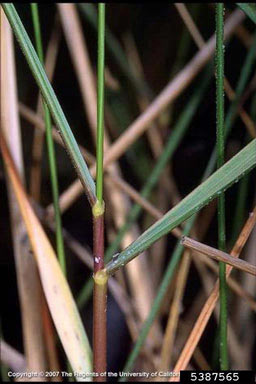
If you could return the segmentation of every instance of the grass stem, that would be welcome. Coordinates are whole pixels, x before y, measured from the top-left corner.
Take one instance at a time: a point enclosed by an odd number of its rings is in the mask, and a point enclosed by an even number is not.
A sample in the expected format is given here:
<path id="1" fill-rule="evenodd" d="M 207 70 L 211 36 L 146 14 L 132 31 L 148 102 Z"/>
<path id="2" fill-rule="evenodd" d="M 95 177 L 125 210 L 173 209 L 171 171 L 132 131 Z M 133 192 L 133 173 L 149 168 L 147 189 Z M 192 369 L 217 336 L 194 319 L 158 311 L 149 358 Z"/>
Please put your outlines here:
<path id="1" fill-rule="evenodd" d="M 220 168 L 224 163 L 224 7 L 223 3 L 218 3 L 216 6 L 216 92 L 217 108 L 216 112 L 217 126 L 217 167 Z M 220 261 L 219 266 L 220 290 L 220 367 L 223 371 L 228 369 L 228 358 L 227 335 L 227 295 L 226 272 L 226 264 Z M 218 198 L 218 247 L 221 251 L 225 251 L 226 244 L 225 221 L 225 196 L 223 191 Z"/>
<path id="2" fill-rule="evenodd" d="M 99 16 L 98 19 L 98 65 L 97 72 L 98 76 L 97 89 L 97 151 L 96 186 L 96 195 L 98 200 L 102 205 L 103 197 L 103 158 L 104 118 L 104 61 L 105 53 L 104 49 L 105 29 L 105 4 L 99 2 L 98 9 Z"/>
<path id="3" fill-rule="evenodd" d="M 65 257 L 64 244 L 62 232 L 62 223 L 60 210 L 59 203 L 59 192 L 57 171 L 55 151 L 53 139 L 52 134 L 52 126 L 50 113 L 46 103 L 43 101 L 44 116 L 46 131 L 46 137 L 48 157 L 50 173 L 51 185 L 53 199 L 55 219 L 56 229 L 56 237 L 57 253 L 58 257 L 63 273 L 66 274 L 66 262 Z M 37 3 L 31 3 L 31 9 L 34 32 L 35 37 L 36 49 L 39 59 L 43 65 L 44 61 L 43 48 L 42 43 L 38 5 Z"/>
<path id="4" fill-rule="evenodd" d="M 167 164 L 171 161 L 172 156 L 179 145 L 189 127 L 207 87 L 210 81 L 212 69 L 208 67 L 201 82 L 201 87 L 196 89 L 190 101 L 186 107 L 182 112 L 177 122 L 173 128 L 173 130 L 162 153 L 140 193 L 143 198 L 148 198 Z M 140 205 L 134 203 L 126 219 L 126 223 L 120 228 L 114 241 L 111 243 L 106 251 L 105 258 L 105 262 L 109 262 L 114 254 L 118 252 L 121 242 L 125 235 L 132 225 L 138 218 L 141 213 L 142 209 Z M 92 292 L 92 280 L 89 280 L 82 289 L 78 296 L 77 301 L 79 307 L 83 307 L 89 298 Z"/>
<path id="5" fill-rule="evenodd" d="M 92 208 L 93 218 L 93 245 L 94 267 L 94 283 L 93 306 L 93 367 L 96 374 L 95 381 L 100 382 L 106 381 L 104 374 L 106 370 L 106 350 L 107 346 L 106 323 L 107 295 L 107 276 L 104 269 L 104 212 L 103 189 L 103 154 L 104 132 L 104 62 L 105 18 L 105 4 L 99 2 L 98 7 L 98 50 L 97 87 L 98 91 L 97 98 L 97 135 L 96 158 L 96 194 L 97 200 Z"/>

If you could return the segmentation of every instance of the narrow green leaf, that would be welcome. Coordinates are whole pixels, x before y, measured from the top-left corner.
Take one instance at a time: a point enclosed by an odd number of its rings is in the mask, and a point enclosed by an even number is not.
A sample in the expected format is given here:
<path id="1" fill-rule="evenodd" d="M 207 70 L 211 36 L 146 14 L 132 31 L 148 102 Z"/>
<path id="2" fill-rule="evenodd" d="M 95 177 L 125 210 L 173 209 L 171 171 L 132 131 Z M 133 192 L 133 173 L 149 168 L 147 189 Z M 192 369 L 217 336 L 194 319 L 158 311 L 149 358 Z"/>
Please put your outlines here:
<path id="1" fill-rule="evenodd" d="M 255 3 L 236 3 L 250 19 L 256 24 L 256 7 Z"/>
<path id="2" fill-rule="evenodd" d="M 62 222 L 60 209 L 59 204 L 59 191 L 56 160 L 55 149 L 52 134 L 52 125 L 50 113 L 46 103 L 43 101 L 44 114 L 44 118 L 46 130 L 46 140 L 47 144 L 48 160 L 50 172 L 52 194 L 53 198 L 55 219 L 56 227 L 56 237 L 57 253 L 60 264 L 64 275 L 66 274 L 66 263 L 64 245 L 63 237 L 62 232 Z M 38 3 L 31 3 L 31 10 L 32 18 L 34 29 L 35 40 L 37 53 L 40 61 L 44 66 L 44 58 L 42 42 L 40 22 L 38 8 Z"/>
<path id="3" fill-rule="evenodd" d="M 180 224 L 210 202 L 214 198 L 231 186 L 235 182 L 256 166 L 256 138 L 249 143 L 249 144 L 211 176 L 203 183 L 191 192 L 191 193 L 153 225 L 123 251 L 106 266 L 107 272 L 111 274 L 151 246 L 155 242 L 174 228 Z"/>
<path id="4" fill-rule="evenodd" d="M 11 3 L 1 3 L 4 11 L 8 19 L 29 66 L 42 94 L 44 99 L 48 106 L 54 120 L 58 128 L 66 148 L 71 158 L 73 164 L 84 187 L 89 200 L 92 205 L 95 203 L 96 199 L 95 188 L 95 184 L 90 173 L 81 153 L 68 123 L 52 87 L 49 81 L 42 65 L 37 55 L 29 37 L 19 17 L 13 4 Z"/>

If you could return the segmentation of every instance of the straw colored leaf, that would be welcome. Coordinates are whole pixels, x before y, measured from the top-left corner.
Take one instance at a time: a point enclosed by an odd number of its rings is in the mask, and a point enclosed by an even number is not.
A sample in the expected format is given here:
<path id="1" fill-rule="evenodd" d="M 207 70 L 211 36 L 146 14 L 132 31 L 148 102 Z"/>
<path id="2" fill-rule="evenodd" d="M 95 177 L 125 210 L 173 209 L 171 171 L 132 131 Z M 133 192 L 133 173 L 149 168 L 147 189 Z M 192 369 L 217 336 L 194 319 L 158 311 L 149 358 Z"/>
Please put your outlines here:
<path id="1" fill-rule="evenodd" d="M 181 370 L 185 370 L 204 331 L 210 318 L 213 311 L 217 302 L 219 295 L 219 280 L 217 280 L 211 293 L 204 305 L 196 321 L 190 334 L 182 351 L 174 368 L 174 372 L 180 372 Z M 231 252 L 231 256 L 238 258 L 252 231 L 255 226 L 256 220 L 256 209 L 255 207 L 252 213 L 251 213 L 244 226 Z M 228 266 L 226 273 L 227 279 L 232 271 L 232 266 Z M 169 381 L 177 381 L 177 378 L 170 378 Z"/>
<path id="2" fill-rule="evenodd" d="M 66 280 L 62 273 L 54 251 L 44 231 L 31 206 L 22 185 L 4 139 L 1 134 L 1 149 L 8 176 L 12 185 L 27 231 L 33 252 L 35 256 L 39 271 L 42 284 L 51 314 L 61 341 L 68 358 L 74 371 L 83 374 L 86 372 L 91 372 L 91 349 L 86 335 L 76 306 Z M 88 378 L 78 377 L 77 381 L 88 381 Z"/>
<path id="3" fill-rule="evenodd" d="M 43 323 L 40 315 L 42 290 L 41 288 L 35 260 L 32 255 L 28 252 L 28 244 L 21 243 L 20 239 L 25 230 L 23 220 L 20 214 L 18 205 L 9 182 L 7 181 L 6 185 L 7 189 L 10 218 L 10 227 L 12 234 L 13 253 L 15 264 L 17 283 L 22 329 L 22 338 L 27 371 L 43 371 L 47 369 L 47 364 L 45 352 L 45 347 L 43 327 Z M 25 171 L 23 159 L 23 148 L 22 137 L 18 113 L 17 96 L 18 91 L 17 86 L 17 80 L 15 66 L 15 58 L 14 41 L 9 23 L 2 10 L 0 10 L 1 28 L 1 50 L 1 76 L 0 86 L 1 102 L 1 130 L 7 142 L 22 183 L 25 183 Z M 2 249 L 1 256 L 3 257 L 5 252 Z M 1 359 L 3 355 L 1 348 Z"/>

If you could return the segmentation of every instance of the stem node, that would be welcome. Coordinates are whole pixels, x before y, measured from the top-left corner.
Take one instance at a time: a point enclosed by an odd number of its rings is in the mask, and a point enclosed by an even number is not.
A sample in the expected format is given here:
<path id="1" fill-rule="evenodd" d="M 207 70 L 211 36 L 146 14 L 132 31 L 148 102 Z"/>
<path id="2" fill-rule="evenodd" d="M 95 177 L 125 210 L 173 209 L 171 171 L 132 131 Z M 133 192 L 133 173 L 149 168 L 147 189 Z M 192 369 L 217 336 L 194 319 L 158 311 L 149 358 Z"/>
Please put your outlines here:
<path id="1" fill-rule="evenodd" d="M 105 211 L 105 205 L 104 201 L 100 202 L 98 199 L 94 205 L 93 204 L 92 211 L 93 217 L 95 217 L 95 218 L 103 215 Z"/>
<path id="2" fill-rule="evenodd" d="M 108 275 L 106 269 L 103 269 L 99 270 L 95 273 L 93 277 L 95 282 L 95 284 L 100 285 L 105 285 L 107 283 L 108 279 Z"/>

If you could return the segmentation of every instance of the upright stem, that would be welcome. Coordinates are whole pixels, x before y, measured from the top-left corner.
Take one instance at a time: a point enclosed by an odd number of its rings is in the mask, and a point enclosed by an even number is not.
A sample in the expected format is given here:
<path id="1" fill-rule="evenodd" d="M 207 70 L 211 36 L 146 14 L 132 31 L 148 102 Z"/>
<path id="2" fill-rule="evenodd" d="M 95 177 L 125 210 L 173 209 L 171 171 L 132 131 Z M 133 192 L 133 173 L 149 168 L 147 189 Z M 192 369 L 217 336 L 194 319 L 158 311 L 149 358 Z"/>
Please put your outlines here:
<path id="1" fill-rule="evenodd" d="M 104 125 L 104 57 L 105 21 L 105 4 L 99 2 L 98 7 L 98 51 L 97 102 L 97 137 L 96 160 L 96 194 L 97 200 L 92 208 L 93 218 L 93 244 L 94 266 L 94 277 L 93 332 L 93 351 L 94 371 L 98 376 L 95 377 L 95 381 L 106 381 L 106 376 L 105 374 L 107 366 L 106 361 L 106 350 L 107 342 L 106 331 L 107 287 L 107 275 L 104 266 L 104 212 L 103 189 L 103 159 Z"/>
<path id="2" fill-rule="evenodd" d="M 44 115 L 45 124 L 46 128 L 46 137 L 48 157 L 50 172 L 51 184 L 54 207 L 55 218 L 56 232 L 56 237 L 57 253 L 58 257 L 63 273 L 66 274 L 66 265 L 64 247 L 63 237 L 62 232 L 62 225 L 60 209 L 59 204 L 59 193 L 57 171 L 55 152 L 54 144 L 52 134 L 52 128 L 50 112 L 45 101 L 43 101 Z M 37 53 L 40 61 L 43 65 L 44 59 L 40 26 L 39 16 L 38 11 L 38 7 L 37 3 L 31 3 L 31 7 L 32 17 L 34 29 L 36 48 Z"/>
<path id="3" fill-rule="evenodd" d="M 224 7 L 223 3 L 217 3 L 216 6 L 216 87 L 217 109 L 216 113 L 217 123 L 217 167 L 220 168 L 224 163 L 224 40 L 223 36 L 224 24 Z M 220 290 L 220 367 L 223 371 L 228 369 L 227 331 L 227 295 L 226 272 L 226 264 L 220 261 L 219 266 Z M 225 222 L 225 197 L 223 192 L 218 198 L 218 248 L 223 251 L 225 251 L 226 245 Z"/>
<path id="4" fill-rule="evenodd" d="M 104 131 L 104 71 L 105 51 L 104 47 L 105 33 L 105 3 L 99 3 L 98 6 L 98 54 L 97 77 L 97 147 L 96 160 L 97 164 L 96 173 L 96 195 L 98 200 L 102 205 L 103 197 L 103 147 L 104 139 L 103 141 Z"/>

